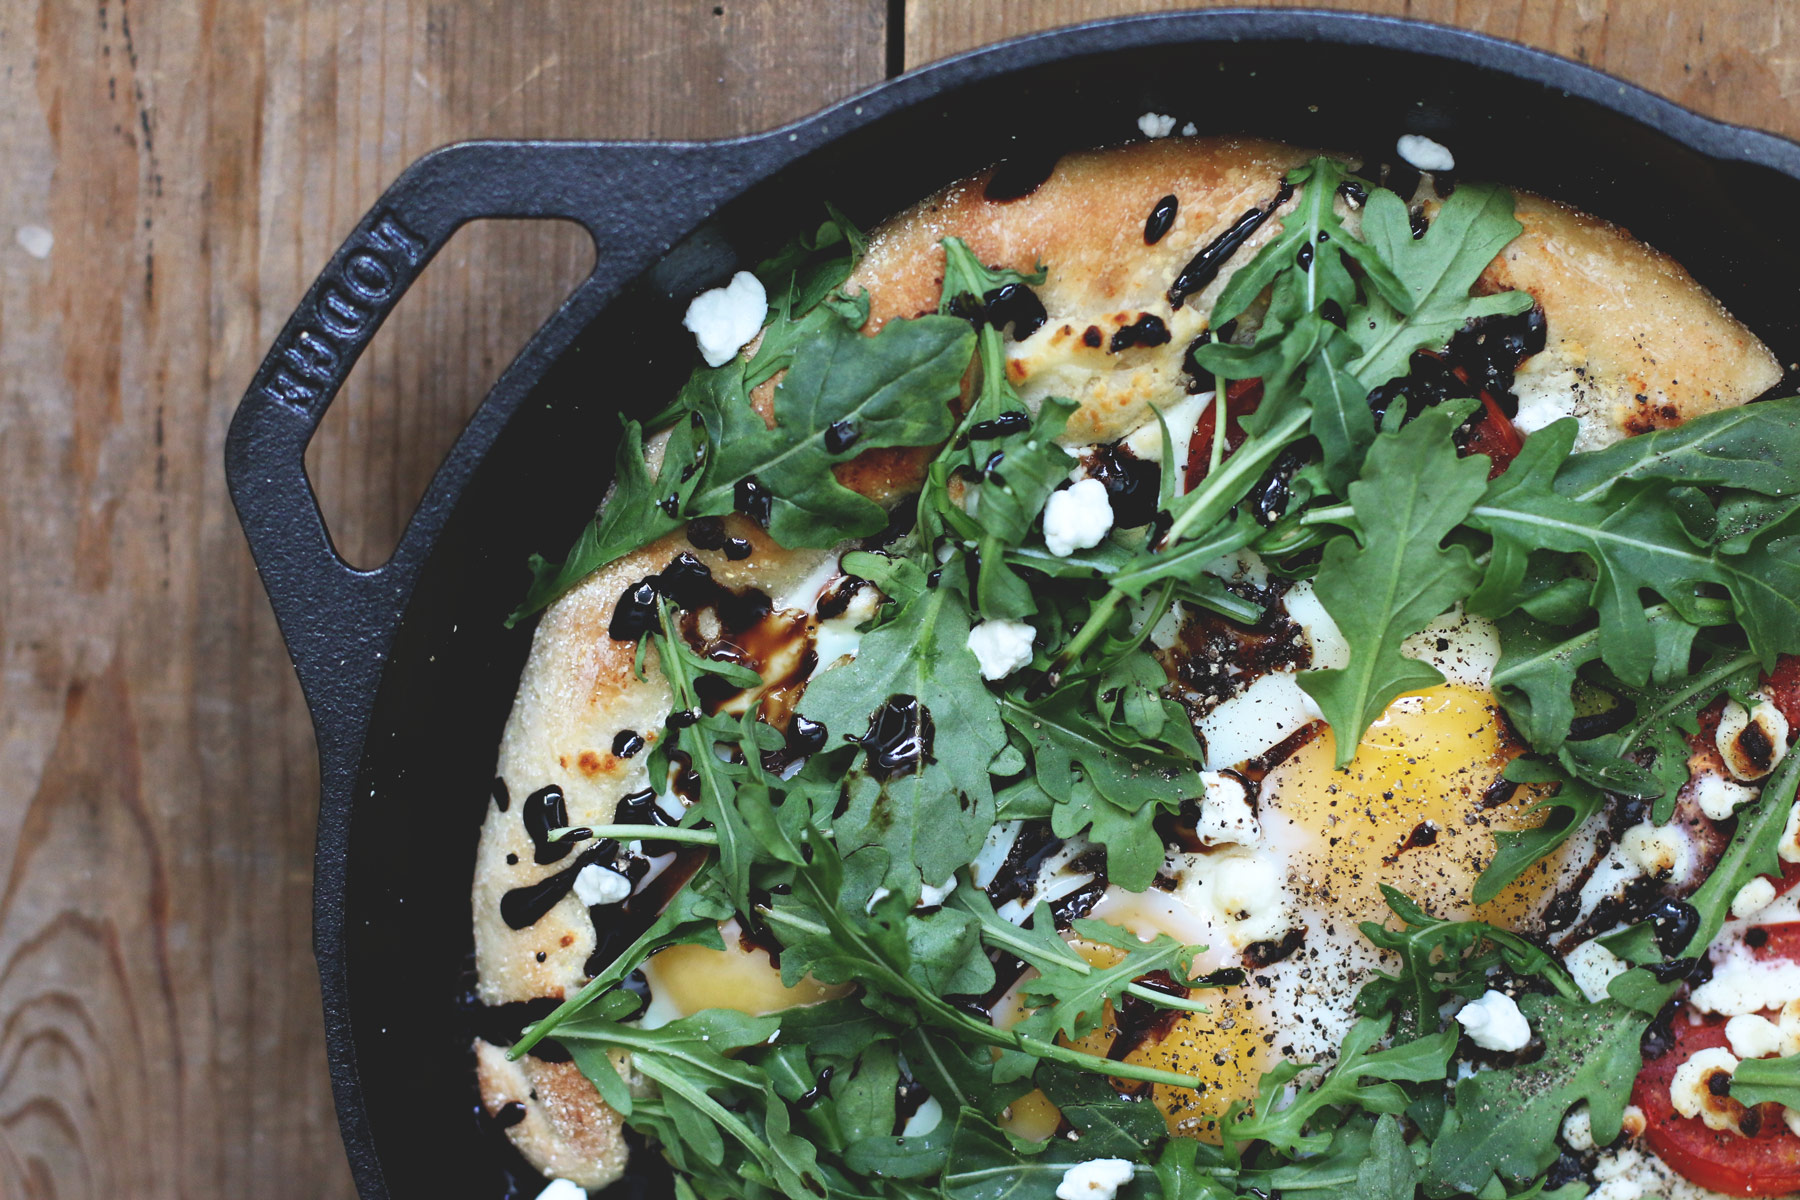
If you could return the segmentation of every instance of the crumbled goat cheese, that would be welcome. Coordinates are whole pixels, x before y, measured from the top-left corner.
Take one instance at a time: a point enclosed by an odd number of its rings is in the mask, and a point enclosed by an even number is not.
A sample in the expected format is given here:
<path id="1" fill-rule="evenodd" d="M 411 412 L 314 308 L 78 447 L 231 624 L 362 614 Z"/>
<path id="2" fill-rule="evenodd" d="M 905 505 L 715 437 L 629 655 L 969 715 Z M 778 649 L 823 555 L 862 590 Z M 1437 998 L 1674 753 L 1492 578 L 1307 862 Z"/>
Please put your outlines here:
<path id="1" fill-rule="evenodd" d="M 1119 1188 L 1130 1182 L 1135 1170 L 1134 1165 L 1127 1160 L 1113 1158 L 1090 1160 L 1068 1167 L 1054 1193 L 1059 1200 L 1113 1200 Z"/>
<path id="2" fill-rule="evenodd" d="M 709 366 L 717 367 L 726 363 L 760 332 L 768 311 L 765 288 L 753 273 L 739 270 L 726 286 L 709 290 L 695 297 L 688 307 L 682 324 L 695 335 L 702 356 Z"/>
<path id="3" fill-rule="evenodd" d="M 1747 919 L 1767 906 L 1777 897 L 1774 885 L 1767 877 L 1759 876 L 1741 887 L 1731 902 L 1731 915 L 1739 919 Z"/>
<path id="4" fill-rule="evenodd" d="M 1781 1044 L 1781 1033 L 1776 1024 L 1757 1014 L 1743 1014 L 1730 1018 L 1725 1027 L 1727 1040 L 1733 1053 L 1740 1059 L 1755 1059 L 1774 1055 L 1779 1052 Z"/>
<path id="5" fill-rule="evenodd" d="M 596 863 L 590 863 L 577 874 L 573 884 L 573 891 L 582 904 L 590 907 L 594 906 L 616 904 L 631 895 L 632 885 L 627 876 Z"/>
<path id="6" fill-rule="evenodd" d="M 1800 862 L 1800 799 L 1791 807 L 1783 833 L 1777 848 L 1778 855 L 1783 862 Z"/>
<path id="7" fill-rule="evenodd" d="M 1489 1050 L 1507 1052 L 1523 1049 L 1531 1041 L 1531 1031 L 1528 1022 L 1513 999 L 1504 993 L 1489 989 L 1479 998 L 1465 1005 L 1455 1016 L 1477 1047 Z"/>
<path id="8" fill-rule="evenodd" d="M 1448 148 L 1430 138 L 1415 134 L 1404 134 L 1397 139 L 1396 150 L 1400 157 L 1419 171 L 1442 172 L 1453 170 L 1455 166 L 1454 157 Z"/>
<path id="9" fill-rule="evenodd" d="M 1792 999 L 1782 1006 L 1777 1025 L 1781 1038 L 1779 1052 L 1781 1056 L 1788 1057 L 1800 1054 L 1800 999 Z"/>
<path id="10" fill-rule="evenodd" d="M 1166 137 L 1174 132 L 1176 125 L 1176 117 L 1150 112 L 1145 112 L 1137 120 L 1138 127 L 1145 137 L 1154 139 Z"/>
<path id="11" fill-rule="evenodd" d="M 1216 913 L 1232 944 L 1239 947 L 1255 941 L 1272 939 L 1284 932 L 1288 921 L 1287 898 L 1282 886 L 1283 873 L 1276 863 L 1263 856 L 1238 853 L 1219 861 L 1220 855 L 1214 852 L 1211 872 L 1200 887 L 1179 897 L 1190 907 L 1204 912 L 1208 908 Z"/>
<path id="12" fill-rule="evenodd" d="M 1736 808 L 1756 798 L 1759 793 L 1712 770 L 1704 770 L 1695 777 L 1693 796 L 1704 814 L 1711 820 L 1721 821 L 1730 817 Z"/>
<path id="13" fill-rule="evenodd" d="M 1712 1077 L 1722 1071 L 1728 1078 L 1734 1073 L 1739 1060 L 1729 1051 L 1719 1046 L 1698 1051 L 1678 1067 L 1670 1084 L 1671 1101 L 1677 1112 L 1686 1117 L 1700 1116 L 1708 1128 L 1718 1131 L 1740 1132 L 1736 1109 L 1742 1109 L 1726 1095 L 1714 1095 L 1710 1083 Z"/>
<path id="14" fill-rule="evenodd" d="M 1628 971 L 1628 965 L 1595 939 L 1580 944 L 1565 956 L 1565 965 L 1573 980 L 1588 1000 L 1596 1002 L 1606 997 L 1610 981 Z"/>
<path id="15" fill-rule="evenodd" d="M 537 1195 L 537 1200 L 587 1200 L 588 1192 L 578 1185 L 568 1179 L 554 1179 Z"/>
<path id="16" fill-rule="evenodd" d="M 1036 630 L 1027 622 L 1007 620 L 987 620 L 972 626 L 967 639 L 967 647 L 977 658 L 983 678 L 990 681 L 1000 679 L 1029 664 L 1033 655 L 1032 646 Z"/>
<path id="17" fill-rule="evenodd" d="M 1230 842 L 1248 846 L 1254 845 L 1261 839 L 1261 833 L 1243 778 L 1233 773 L 1214 771 L 1202 771 L 1200 777 L 1205 790 L 1200 816 L 1196 824 L 1196 835 L 1201 842 L 1212 845 Z"/>
<path id="18" fill-rule="evenodd" d="M 1067 557 L 1078 549 L 1087 549 L 1098 545 L 1112 528 L 1114 517 L 1105 485 L 1096 479 L 1085 478 L 1065 489 L 1052 493 L 1044 509 L 1043 526 L 1046 546 L 1054 556 Z"/>
<path id="19" fill-rule="evenodd" d="M 1585 1104 L 1577 1107 L 1568 1114 L 1562 1125 L 1562 1138 L 1573 1151 L 1584 1152 L 1594 1148 L 1590 1112 Z"/>
<path id="20" fill-rule="evenodd" d="M 1197 135 L 1198 131 L 1196 123 L 1188 122 L 1183 125 L 1180 131 L 1183 136 L 1190 137 Z"/>
<path id="21" fill-rule="evenodd" d="M 1717 726 L 1716 745 L 1727 767 L 1737 779 L 1751 781 L 1766 777 L 1787 753 L 1788 722 L 1777 707 L 1765 700 L 1747 710 L 1735 701 L 1727 701 Z"/>
<path id="22" fill-rule="evenodd" d="M 1713 978 L 1693 990 L 1689 1003 L 1700 1011 L 1730 1016 L 1756 1012 L 1784 1005 L 1789 999 L 1800 995 L 1800 965 L 1784 960 L 1764 960 L 1755 958 L 1740 947 L 1734 947 L 1715 963 Z"/>
<path id="23" fill-rule="evenodd" d="M 927 884 L 922 885 L 918 908 L 928 908 L 940 906 L 959 883 L 956 877 L 953 873 L 943 884 L 934 886 Z"/>
<path id="24" fill-rule="evenodd" d="M 1687 838 L 1677 825 L 1659 827 L 1645 822 L 1629 828 L 1620 839 L 1620 847 L 1624 854 L 1647 875 L 1654 877 L 1667 877 L 1679 883 L 1689 873 L 1692 856 Z"/>

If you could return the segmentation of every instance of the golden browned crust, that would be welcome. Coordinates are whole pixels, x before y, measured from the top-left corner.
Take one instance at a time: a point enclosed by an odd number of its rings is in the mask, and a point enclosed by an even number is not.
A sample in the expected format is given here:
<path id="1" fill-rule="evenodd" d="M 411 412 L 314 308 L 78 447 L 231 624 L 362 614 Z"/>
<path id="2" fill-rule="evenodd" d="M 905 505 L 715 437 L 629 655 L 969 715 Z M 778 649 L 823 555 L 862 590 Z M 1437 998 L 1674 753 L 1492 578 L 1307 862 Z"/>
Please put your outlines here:
<path id="1" fill-rule="evenodd" d="M 1481 281 L 1489 290 L 1522 289 L 1534 295 L 1547 317 L 1547 346 L 1520 371 L 1521 396 L 1540 388 L 1571 391 L 1582 428 L 1581 448 L 1593 447 L 1623 436 L 1668 426 L 1755 398 L 1776 384 L 1782 372 L 1774 355 L 1679 264 L 1615 226 L 1553 201 L 1520 193 L 1515 211 L 1525 230 L 1490 264 Z"/>
<path id="2" fill-rule="evenodd" d="M 504 1050 L 479 1039 L 473 1044 L 482 1108 L 491 1117 L 510 1104 L 522 1105 L 525 1116 L 506 1128 L 507 1136 L 532 1165 L 547 1176 L 563 1178 L 589 1189 L 603 1188 L 622 1175 L 628 1156 L 620 1115 L 600 1099 L 593 1086 L 572 1062 L 550 1063 L 528 1057 L 508 1063 Z M 624 1055 L 612 1054 L 613 1065 L 624 1074 L 630 1070 Z"/>
<path id="3" fill-rule="evenodd" d="M 1280 226 L 1268 220 L 1205 289 L 1176 309 L 1166 293 L 1184 264 L 1246 212 L 1270 204 L 1286 170 L 1308 159 L 1310 151 L 1247 139 L 1167 139 L 1065 156 L 1042 185 L 1017 201 L 994 202 L 982 196 L 983 176 L 951 184 L 879 228 L 848 286 L 870 291 L 872 333 L 888 320 L 933 311 L 942 285 L 942 237 L 960 236 L 984 262 L 1031 273 L 1040 263 L 1051 269 L 1038 294 L 1049 316 L 1042 330 L 1009 348 L 1009 374 L 1028 404 L 1060 394 L 1081 402 L 1064 439 L 1074 445 L 1117 438 L 1184 395 L 1181 360 L 1224 284 Z M 537 866 L 518 814 L 527 794 L 551 783 L 562 788 L 574 824 L 605 822 L 624 793 L 647 786 L 642 757 L 620 760 L 609 750 L 617 731 L 660 729 L 671 699 L 650 655 L 647 681 L 631 676 L 632 645 L 609 639 L 607 625 L 621 590 L 692 546 L 676 534 L 596 574 L 551 608 L 540 623 L 501 746 L 499 770 L 514 800 L 507 813 L 491 806 L 481 836 L 473 898 L 480 997 L 489 1003 L 564 996 L 581 983 L 594 938 L 585 909 L 571 896 L 526 931 L 509 930 L 499 916 L 499 896 L 567 865 Z M 1520 372 L 1520 387 L 1571 389 L 1588 446 L 1748 400 L 1772 386 L 1779 372 L 1770 352 L 1673 261 L 1601 221 L 1536 197 L 1520 196 L 1517 211 L 1526 231 L 1488 268 L 1484 285 L 1530 291 L 1547 315 L 1548 346 Z M 508 1064 L 494 1047 L 477 1044 L 483 1101 L 491 1110 L 536 1088 L 539 1099 L 508 1135 L 538 1169 L 596 1188 L 617 1178 L 626 1158 L 616 1116 L 570 1064 Z M 745 563 L 694 550 L 727 586 L 753 584 L 776 596 L 825 562 L 825 552 L 784 552 L 742 519 L 733 518 L 732 535 L 751 537 L 757 550 Z M 873 451 L 838 470 L 847 486 L 882 501 L 915 488 L 923 451 Z M 1110 351 L 1112 335 L 1147 314 L 1162 319 L 1172 335 L 1167 344 Z M 1173 227 L 1155 246 L 1144 244 L 1144 219 L 1161 198 L 1172 193 L 1180 206 Z M 754 399 L 767 418 L 772 388 L 765 386 Z"/>

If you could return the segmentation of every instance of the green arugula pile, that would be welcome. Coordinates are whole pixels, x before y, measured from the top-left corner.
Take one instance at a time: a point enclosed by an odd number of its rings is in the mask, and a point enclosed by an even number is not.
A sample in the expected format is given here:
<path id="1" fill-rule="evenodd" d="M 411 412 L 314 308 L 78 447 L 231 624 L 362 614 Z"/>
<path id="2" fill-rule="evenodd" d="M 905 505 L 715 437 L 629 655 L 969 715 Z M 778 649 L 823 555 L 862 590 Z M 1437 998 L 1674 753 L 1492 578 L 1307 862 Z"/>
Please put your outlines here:
<path id="1" fill-rule="evenodd" d="M 1632 968 L 1589 1003 L 1553 956 L 1514 932 L 1439 918 L 1388 888 L 1395 923 L 1362 929 L 1401 969 L 1362 988 L 1355 1024 L 1329 1068 L 1283 1063 L 1219 1120 L 1220 1146 L 1169 1136 L 1159 1109 L 1113 1082 L 1193 1087 L 1195 1078 L 1080 1053 L 1068 1044 L 1101 1028 L 1109 1005 L 1205 1011 L 1207 979 L 1173 991 L 1146 977 L 1192 981 L 1195 948 L 1077 918 L 1072 933 L 1117 955 L 1099 966 L 1065 942 L 1047 904 L 1019 924 L 1002 917 L 968 872 L 996 821 L 1024 821 L 1097 848 L 1112 883 L 1143 891 L 1164 863 L 1158 819 L 1200 793 L 1205 753 L 1146 639 L 1174 601 L 1248 624 L 1264 612 L 1205 568 L 1246 548 L 1287 577 L 1309 576 L 1350 648 L 1348 665 L 1301 676 L 1335 733 L 1341 766 L 1390 700 L 1443 678 L 1404 651 L 1406 639 L 1455 606 L 1500 621 L 1503 651 L 1493 686 L 1530 750 L 1508 776 L 1544 787 L 1541 826 L 1501 837 L 1474 899 L 1494 896 L 1619 795 L 1653 800 L 1666 820 L 1700 710 L 1725 693 L 1743 697 L 1780 654 L 1800 651 L 1800 501 L 1785 490 L 1800 464 L 1800 401 L 1763 402 L 1591 453 L 1573 453 L 1573 419 L 1533 434 L 1505 472 L 1457 447 L 1474 402 L 1372 410 L 1369 396 L 1473 319 L 1524 312 L 1524 293 L 1472 294 L 1483 267 L 1520 231 L 1506 190 L 1462 183 L 1417 236 L 1405 201 L 1322 157 L 1295 171 L 1281 230 L 1229 279 L 1210 318 L 1255 327 L 1194 354 L 1220 380 L 1260 380 L 1264 396 L 1232 453 L 1217 420 L 1209 472 L 1186 493 L 1165 426 L 1157 522 L 1065 557 L 1045 548 L 1041 513 L 1072 465 L 1059 441 L 1075 404 L 1052 398 L 1031 411 L 1010 384 L 993 299 L 1045 277 L 985 267 L 960 240 L 946 238 L 941 309 L 864 335 L 868 298 L 843 291 L 864 243 L 840 214 L 757 270 L 773 302 L 754 355 L 696 373 L 651 429 L 626 421 L 610 499 L 560 566 L 537 561 L 520 620 L 611 561 L 699 518 L 746 512 L 785 547 L 830 547 L 892 527 L 890 513 L 839 484 L 832 468 L 873 447 L 918 447 L 929 453 L 907 536 L 841 558 L 882 597 L 854 658 L 816 674 L 798 708 L 831 736 L 795 770 L 765 766 L 784 738 L 757 716 L 708 711 L 704 676 L 738 689 L 761 683 L 753 671 L 699 654 L 667 601 L 638 655 L 667 679 L 681 722 L 661 731 L 648 768 L 692 772 L 691 805 L 667 837 L 705 858 L 648 931 L 512 1049 L 515 1056 L 553 1036 L 632 1127 L 654 1139 L 678 1170 L 683 1197 L 1050 1198 L 1072 1163 L 1118 1157 L 1136 1165 L 1122 1196 L 1193 1200 L 1310 1192 L 1385 1200 L 1461 1195 L 1518 1200 L 1542 1192 L 1564 1114 L 1586 1103 L 1599 1142 L 1617 1134 L 1643 1031 L 1678 988 L 1647 924 L 1606 939 Z M 835 999 L 758 1018 L 714 1009 L 647 1030 L 626 979 L 654 952 L 681 943 L 721 947 L 720 922 L 733 918 L 779 948 L 782 977 L 842 988 Z M 1702 925 L 1682 956 L 1703 954 L 1743 882 L 1769 870 L 1800 769 L 1794 755 L 1741 817 L 1725 859 L 1692 900 Z M 1448 1080 L 1459 1039 L 1445 1004 L 1478 996 L 1500 978 L 1514 981 L 1539 1043 L 1519 1061 Z M 986 681 L 967 642 L 981 621 L 1029 622 L 1034 661 L 1003 680 Z M 1008 1106 L 1035 1088 L 1060 1108 L 1068 1136 L 1028 1143 L 1002 1127 Z M 1283 454 L 1303 458 L 1284 511 L 1266 525 L 1242 502 Z M 902 714 L 922 752 L 898 771 L 861 743 L 883 710 Z M 999 1029 L 980 1005 L 1012 962 L 1026 965 L 1022 1021 Z M 943 1117 L 904 1134 L 919 1088 Z M 1786 1066 L 1743 1086 L 1800 1088 Z M 639 827 L 610 825 L 570 835 L 633 839 Z M 751 393 L 779 377 L 766 420 Z"/>

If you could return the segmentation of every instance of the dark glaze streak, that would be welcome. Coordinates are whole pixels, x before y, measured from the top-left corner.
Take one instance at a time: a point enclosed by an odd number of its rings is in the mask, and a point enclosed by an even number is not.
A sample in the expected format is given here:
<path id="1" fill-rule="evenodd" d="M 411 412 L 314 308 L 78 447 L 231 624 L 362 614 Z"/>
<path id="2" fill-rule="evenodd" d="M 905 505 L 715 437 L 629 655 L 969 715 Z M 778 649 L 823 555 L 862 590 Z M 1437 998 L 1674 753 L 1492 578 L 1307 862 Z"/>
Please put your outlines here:
<path id="1" fill-rule="evenodd" d="M 734 502 L 736 510 L 747 516 L 758 524 L 766 528 L 772 513 L 773 495 L 753 477 L 747 477 L 737 483 L 734 490 Z"/>
<path id="2" fill-rule="evenodd" d="M 812 1107 L 829 1094 L 829 1086 L 835 1069 L 828 1066 L 821 1070 L 815 1086 L 801 1095 L 797 1102 L 797 1106 L 803 1109 Z"/>
<path id="3" fill-rule="evenodd" d="M 1041 300 L 1029 286 L 1021 283 L 1010 283 L 984 293 L 986 320 L 999 330 L 1011 326 L 1011 336 L 1014 341 L 1022 341 L 1028 338 L 1047 322 L 1047 312 Z"/>
<path id="4" fill-rule="evenodd" d="M 1160 1007 L 1133 995 L 1125 994 L 1115 1011 L 1117 1034 L 1108 1051 L 1108 1058 L 1117 1062 L 1147 1043 L 1157 1041 L 1167 1035 L 1181 1016 L 1181 1010 Z M 1136 982 L 1149 989 L 1166 995 L 1186 999 L 1188 990 L 1178 985 L 1168 971 L 1157 971 L 1142 977 Z"/>
<path id="5" fill-rule="evenodd" d="M 969 429 L 968 438 L 972 441 L 989 440 L 1025 431 L 1030 425 L 1030 416 L 1022 411 L 1012 410 L 1002 413 L 991 420 L 979 422 Z"/>
<path id="6" fill-rule="evenodd" d="M 1490 809 L 1501 806 L 1511 800 L 1517 791 L 1519 784 L 1500 775 L 1483 791 L 1480 804 L 1483 809 Z"/>
<path id="7" fill-rule="evenodd" d="M 1137 320 L 1116 330 L 1109 343 L 1109 352 L 1116 353 L 1134 347 L 1153 347 L 1167 344 L 1172 336 L 1163 320 L 1152 314 L 1140 313 Z"/>
<path id="8" fill-rule="evenodd" d="M 895 1118 L 892 1130 L 893 1136 L 901 1136 L 906 1125 L 930 1096 L 928 1089 L 914 1079 L 903 1079 L 897 1088 Z"/>
<path id="9" fill-rule="evenodd" d="M 590 863 L 608 863 L 617 852 L 617 842 L 603 840 L 582 855 L 570 866 L 536 883 L 508 890 L 501 898 L 500 909 L 503 920 L 512 930 L 523 930 L 535 924 L 569 893 L 579 872 Z"/>
<path id="10" fill-rule="evenodd" d="M 506 1129 L 515 1126 L 524 1120 L 527 1114 L 527 1109 L 525 1103 L 518 1101 L 510 1101 L 501 1105 L 492 1115 L 492 1119 L 499 1128 Z"/>
<path id="11" fill-rule="evenodd" d="M 1224 264 L 1280 205 L 1292 197 L 1294 188 L 1284 181 L 1271 203 L 1263 208 L 1247 210 L 1230 227 L 1197 253 L 1181 271 L 1167 293 L 1172 307 L 1179 309 L 1188 297 L 1202 290 L 1214 280 Z"/>
<path id="12" fill-rule="evenodd" d="M 1421 821 L 1412 829 L 1393 854 L 1384 857 L 1384 862 L 1390 865 L 1398 861 L 1401 854 L 1410 849 L 1430 847 L 1435 844 L 1441 831 L 1435 823 L 1430 821 Z"/>
<path id="13" fill-rule="evenodd" d="M 1289 958 L 1300 949 L 1304 942 L 1306 930 L 1303 926 L 1289 929 L 1278 942 L 1268 940 L 1251 943 L 1244 951 L 1243 960 L 1245 967 L 1251 970 L 1260 970 Z"/>
<path id="14" fill-rule="evenodd" d="M 895 695 L 874 713 L 866 733 L 859 737 L 846 737 L 861 745 L 867 754 L 867 766 L 872 777 L 883 781 L 910 773 L 931 757 L 935 729 L 929 710 L 911 695 Z"/>
<path id="15" fill-rule="evenodd" d="M 1147 526 L 1155 517 L 1160 487 L 1161 470 L 1158 464 L 1139 459 L 1116 442 L 1102 447 L 1086 457 L 1085 465 L 1090 476 L 1099 480 L 1106 489 L 1117 529 Z"/>
<path id="16" fill-rule="evenodd" d="M 1144 231 L 1144 240 L 1147 245 L 1155 245 L 1169 232 L 1178 214 L 1179 202 L 1176 195 L 1170 194 L 1159 200 L 1147 218 Z"/>
<path id="17" fill-rule="evenodd" d="M 503 813 L 509 810 L 510 796 L 508 788 L 502 778 L 496 777 L 493 781 L 491 788 L 491 798 L 497 809 Z"/>
<path id="18" fill-rule="evenodd" d="M 558 786 L 550 785 L 532 793 L 525 801 L 522 810 L 522 823 L 535 848 L 533 860 L 541 866 L 559 861 L 571 852 L 573 845 L 568 841 L 551 842 L 548 837 L 550 830 L 567 827 L 569 823 L 563 794 Z"/>
<path id="19" fill-rule="evenodd" d="M 829 426 L 823 436 L 827 452 L 834 455 L 844 453 L 850 449 L 861 436 L 861 432 L 856 422 L 849 420 L 840 420 Z"/>

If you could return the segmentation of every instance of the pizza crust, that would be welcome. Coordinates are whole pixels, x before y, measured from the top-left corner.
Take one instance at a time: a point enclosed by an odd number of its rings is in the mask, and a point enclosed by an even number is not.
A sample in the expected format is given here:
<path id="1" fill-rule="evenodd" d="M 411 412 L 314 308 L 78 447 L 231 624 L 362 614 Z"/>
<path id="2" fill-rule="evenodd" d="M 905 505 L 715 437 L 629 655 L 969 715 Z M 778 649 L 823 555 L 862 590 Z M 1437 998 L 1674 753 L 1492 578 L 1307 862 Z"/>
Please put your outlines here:
<path id="1" fill-rule="evenodd" d="M 942 282 L 942 237 L 960 236 L 983 262 L 1028 273 L 1047 263 L 1051 274 L 1036 290 L 1049 319 L 1034 335 L 1008 345 L 1008 371 L 1021 395 L 1034 408 L 1051 394 L 1080 401 L 1063 440 L 1072 445 L 1116 440 L 1186 394 L 1182 359 L 1229 276 L 1279 231 L 1280 209 L 1247 240 L 1208 287 L 1174 308 L 1167 290 L 1186 262 L 1245 213 L 1274 201 L 1284 172 L 1310 158 L 1312 151 L 1248 139 L 1164 139 L 1065 156 L 1040 187 L 1015 201 L 989 201 L 981 193 L 986 174 L 949 185 L 878 228 L 847 287 L 869 290 L 871 334 L 888 320 L 936 311 Z M 479 996 L 486 1004 L 566 996 L 582 983 L 595 938 L 586 909 L 570 895 L 525 931 L 509 929 L 499 915 L 500 896 L 568 865 L 536 866 L 519 814 L 525 796 L 550 783 L 562 788 L 573 824 L 605 823 L 622 795 L 648 785 L 643 755 L 623 760 L 610 753 L 616 732 L 660 729 L 671 701 L 650 651 L 645 681 L 632 676 L 633 643 L 611 641 L 606 630 L 619 594 L 684 550 L 695 554 L 729 587 L 756 586 L 776 596 L 827 561 L 827 551 L 784 552 L 746 520 L 733 516 L 728 533 L 753 540 L 752 557 L 736 563 L 673 534 L 592 576 L 548 610 L 540 622 L 503 739 L 498 772 L 513 800 L 506 812 L 491 804 L 480 837 L 473 896 Z M 1780 379 L 1775 357 L 1679 265 L 1615 227 L 1551 201 L 1521 194 L 1516 209 L 1526 231 L 1487 269 L 1483 286 L 1528 290 L 1547 314 L 1548 346 L 1518 373 L 1525 390 L 1569 384 L 1585 445 L 1597 445 L 1753 399 Z M 535 1088 L 539 1099 L 507 1134 L 536 1168 L 592 1188 L 621 1175 L 626 1159 L 619 1119 L 571 1064 L 505 1063 L 503 1050 L 477 1043 L 478 1079 L 489 1112 Z M 916 489 L 925 451 L 873 451 L 838 469 L 845 485 L 885 503 Z M 1165 345 L 1110 351 L 1112 335 L 1147 314 L 1160 318 L 1172 334 Z M 1144 220 L 1162 197 L 1178 196 L 1176 222 L 1155 246 L 1144 244 Z M 773 384 L 754 397 L 767 419 Z"/>

